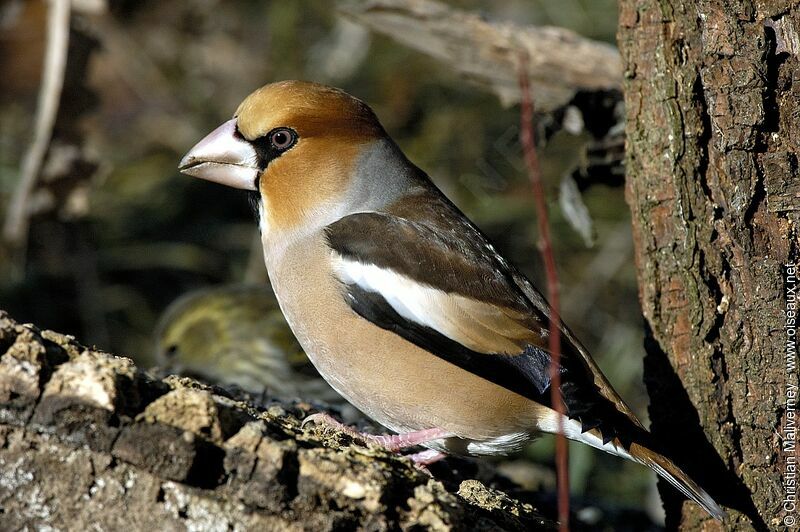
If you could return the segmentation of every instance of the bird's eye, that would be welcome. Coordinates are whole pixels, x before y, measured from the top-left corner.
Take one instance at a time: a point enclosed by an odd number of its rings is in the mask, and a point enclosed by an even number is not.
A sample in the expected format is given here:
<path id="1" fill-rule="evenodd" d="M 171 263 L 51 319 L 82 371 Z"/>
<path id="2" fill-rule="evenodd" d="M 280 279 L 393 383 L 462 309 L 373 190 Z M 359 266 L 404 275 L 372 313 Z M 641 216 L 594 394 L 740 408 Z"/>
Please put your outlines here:
<path id="1" fill-rule="evenodd" d="M 293 146 L 297 139 L 297 135 L 293 130 L 286 128 L 280 128 L 273 131 L 269 134 L 269 140 L 272 146 L 277 150 L 284 151 Z"/>

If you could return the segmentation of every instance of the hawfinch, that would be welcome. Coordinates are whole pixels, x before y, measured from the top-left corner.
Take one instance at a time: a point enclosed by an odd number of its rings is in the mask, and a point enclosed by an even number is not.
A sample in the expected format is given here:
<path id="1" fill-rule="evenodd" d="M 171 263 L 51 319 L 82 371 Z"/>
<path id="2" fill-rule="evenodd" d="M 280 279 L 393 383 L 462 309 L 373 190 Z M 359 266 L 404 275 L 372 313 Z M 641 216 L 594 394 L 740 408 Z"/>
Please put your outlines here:
<path id="1" fill-rule="evenodd" d="M 308 82 L 288 81 L 266 85 L 248 96 L 231 118 L 198 143 L 179 163 L 182 173 L 249 191 L 256 208 L 269 278 L 287 322 L 318 371 L 335 390 L 362 412 L 399 435 L 367 437 L 394 451 L 422 444 L 427 450 L 411 456 L 417 463 L 428 464 L 448 454 L 493 455 L 516 451 L 539 434 L 558 432 L 558 418 L 550 402 L 548 335 L 550 308 L 534 287 L 398 148 L 368 105 L 338 89 Z M 566 437 L 648 466 L 717 519 L 725 514 L 709 495 L 665 456 L 656 452 L 650 436 L 570 330 L 562 326 L 561 393 L 567 410 L 562 427 Z M 316 415 L 313 421 L 333 422 L 331 417 Z"/>

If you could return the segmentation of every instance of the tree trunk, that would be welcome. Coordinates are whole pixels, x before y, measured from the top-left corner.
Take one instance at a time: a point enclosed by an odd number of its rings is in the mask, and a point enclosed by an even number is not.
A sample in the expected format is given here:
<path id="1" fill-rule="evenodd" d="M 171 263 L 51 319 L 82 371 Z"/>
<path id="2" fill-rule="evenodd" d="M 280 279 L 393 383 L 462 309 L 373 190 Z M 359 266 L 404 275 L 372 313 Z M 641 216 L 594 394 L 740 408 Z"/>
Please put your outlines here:
<path id="1" fill-rule="evenodd" d="M 737 530 L 783 528 L 786 471 L 797 452 L 781 448 L 793 418 L 787 416 L 787 388 L 797 384 L 797 373 L 787 371 L 786 290 L 792 285 L 785 266 L 798 260 L 798 154 L 800 150 L 800 84 L 798 80 L 800 9 L 796 3 L 772 0 L 621 0 L 619 43 L 625 65 L 627 124 L 627 197 L 632 213 L 641 300 L 648 330 L 645 376 L 650 394 L 653 431 L 677 460 L 731 512 L 729 526 Z M 697 505 L 685 504 L 664 489 L 668 528 L 696 530 L 706 517 Z"/>

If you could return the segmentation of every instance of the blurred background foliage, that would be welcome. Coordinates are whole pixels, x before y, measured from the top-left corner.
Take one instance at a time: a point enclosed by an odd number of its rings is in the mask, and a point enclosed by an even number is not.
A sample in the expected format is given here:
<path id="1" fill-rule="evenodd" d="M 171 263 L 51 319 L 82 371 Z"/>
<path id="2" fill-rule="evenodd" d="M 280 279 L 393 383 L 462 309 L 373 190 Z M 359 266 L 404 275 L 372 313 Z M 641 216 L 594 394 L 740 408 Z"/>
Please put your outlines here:
<path id="1" fill-rule="evenodd" d="M 264 280 L 253 220 L 243 193 L 183 176 L 175 169 L 180 158 L 197 140 L 229 117 L 246 94 L 269 81 L 298 78 L 336 85 L 368 102 L 403 149 L 497 244 L 539 286 L 544 288 L 531 193 L 517 140 L 518 108 L 502 108 L 496 97 L 471 86 L 442 64 L 337 16 L 332 1 L 191 0 L 174 2 L 124 0 L 72 21 L 93 50 L 85 71 L 85 98 L 62 98 L 61 112 L 77 114 L 82 155 L 94 169 L 81 208 L 33 216 L 26 249 L 21 253 L 0 247 L 0 306 L 17 319 L 78 336 L 81 341 L 130 356 L 146 367 L 154 363 L 153 333 L 159 316 L 172 300 L 192 290 L 228 283 Z M 642 383 L 642 324 L 632 259 L 629 215 L 621 186 L 594 185 L 581 192 L 594 224 L 596 239 L 591 248 L 565 221 L 557 201 L 560 179 L 577 165 L 583 138 L 561 131 L 540 149 L 561 278 L 564 318 L 591 351 L 616 388 L 642 418 L 646 418 L 647 400 Z M 5 75 L 0 78 L 0 215 L 4 215 L 17 182 L 21 157 L 30 141 L 44 51 L 46 3 L 32 0 L 0 3 L 0 59 Z M 481 13 L 491 20 L 571 28 L 582 35 L 613 43 L 617 24 L 614 0 L 517 0 L 502 2 L 463 0 L 448 2 L 452 6 Z M 575 444 L 571 448 L 572 492 L 613 505 L 654 508 L 654 476 L 643 468 Z M 552 463 L 552 441 L 546 437 L 522 457 L 548 466 Z M 522 466 L 508 474 L 526 479 Z"/>

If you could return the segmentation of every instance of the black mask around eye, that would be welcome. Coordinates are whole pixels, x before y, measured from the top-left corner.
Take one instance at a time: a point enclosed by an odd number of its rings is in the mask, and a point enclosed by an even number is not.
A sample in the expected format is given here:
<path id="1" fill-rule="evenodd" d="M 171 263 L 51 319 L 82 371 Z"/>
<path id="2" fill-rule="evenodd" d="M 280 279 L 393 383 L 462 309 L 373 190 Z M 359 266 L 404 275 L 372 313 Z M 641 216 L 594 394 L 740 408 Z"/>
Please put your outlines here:
<path id="1" fill-rule="evenodd" d="M 284 127 L 280 127 L 272 130 L 267 134 L 250 141 L 257 155 L 257 165 L 260 171 L 255 183 L 255 191 L 248 192 L 248 201 L 257 223 L 259 222 L 260 214 L 261 195 L 259 189 L 259 182 L 261 173 L 265 170 L 269 163 L 290 149 L 296 144 L 299 137 L 296 131 L 290 128 Z M 236 134 L 243 138 L 237 127 Z"/>
<path id="2" fill-rule="evenodd" d="M 296 131 L 287 127 L 280 127 L 272 130 L 265 135 L 251 141 L 258 157 L 258 166 L 263 171 L 271 161 L 290 149 L 295 145 L 299 137 Z"/>

